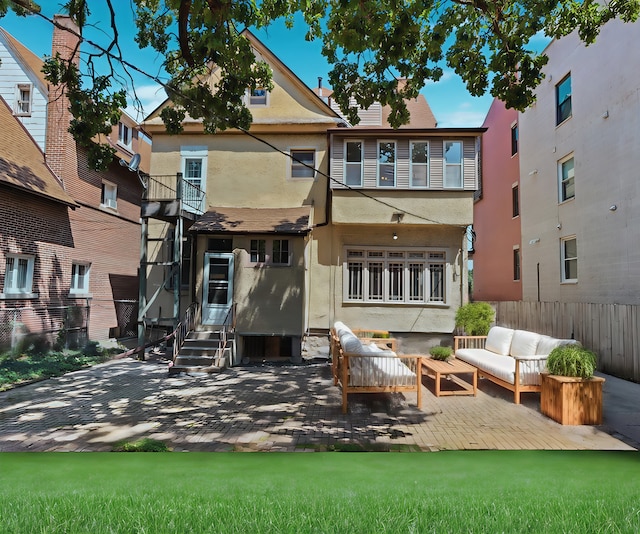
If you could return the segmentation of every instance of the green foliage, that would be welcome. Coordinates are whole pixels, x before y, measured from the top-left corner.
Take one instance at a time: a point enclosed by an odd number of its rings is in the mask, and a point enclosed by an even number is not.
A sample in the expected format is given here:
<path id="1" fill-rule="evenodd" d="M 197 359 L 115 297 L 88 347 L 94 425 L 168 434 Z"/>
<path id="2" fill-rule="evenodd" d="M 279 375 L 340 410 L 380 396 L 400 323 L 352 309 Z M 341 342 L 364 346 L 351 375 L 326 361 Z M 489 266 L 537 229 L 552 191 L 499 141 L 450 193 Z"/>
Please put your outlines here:
<path id="1" fill-rule="evenodd" d="M 596 371 L 597 357 L 595 353 L 585 348 L 578 345 L 564 345 L 553 349 L 547 359 L 547 370 L 550 374 L 569 377 L 577 377 L 587 379 L 592 377 Z"/>
<path id="2" fill-rule="evenodd" d="M 12 385 L 57 376 L 108 360 L 113 351 L 97 349 L 90 343 L 88 351 L 39 351 L 37 346 L 31 345 L 26 346 L 24 350 L 19 352 L 11 352 L 0 354 L 0 391 L 7 389 Z"/>
<path id="3" fill-rule="evenodd" d="M 456 327 L 460 327 L 465 331 L 467 335 L 487 335 L 491 325 L 495 317 L 495 313 L 491 305 L 485 302 L 472 302 L 464 305 L 457 310 L 455 319 Z"/>
<path id="4" fill-rule="evenodd" d="M 117 445 L 113 449 L 114 452 L 170 452 L 170 450 L 164 442 L 149 438 L 143 438 L 133 442 L 123 442 Z"/>
<path id="5" fill-rule="evenodd" d="M 541 71 L 548 58 L 531 50 L 530 41 L 539 33 L 558 38 L 575 30 L 587 45 L 595 40 L 603 24 L 614 18 L 634 23 L 640 14 L 640 0 L 594 2 L 533 0 L 427 2 L 386 0 L 343 1 L 319 0 L 304 2 L 289 0 L 214 2 L 207 0 L 133 0 L 136 40 L 140 47 L 150 47 L 164 57 L 164 68 L 171 78 L 165 88 L 176 110 L 161 113 L 170 133 L 180 133 L 185 114 L 202 121 L 206 133 L 237 127 L 247 129 L 253 119 L 243 100 L 246 89 L 272 88 L 272 74 L 266 62 L 256 60 L 246 36 L 240 33 L 243 28 L 264 28 L 272 21 L 283 18 L 289 28 L 301 17 L 308 30 L 305 38 L 322 40 L 322 53 L 333 67 L 329 76 L 335 99 L 352 124 L 358 124 L 357 107 L 367 108 L 375 101 L 391 106 L 389 123 L 396 128 L 410 120 L 405 100 L 415 98 L 428 81 L 442 78 L 444 63 L 463 79 L 472 96 L 488 92 L 504 101 L 509 107 L 523 111 L 534 102 L 534 91 L 544 78 Z M 124 91 L 112 89 L 110 79 L 129 80 L 133 63 L 124 64 L 120 73 L 116 65 L 121 58 L 120 40 L 122 36 L 113 17 L 110 28 L 101 27 L 113 41 L 103 50 L 93 50 L 84 65 L 84 84 L 75 65 L 52 57 L 45 68 L 50 82 L 66 82 L 75 120 L 70 129 L 78 142 L 89 149 L 90 165 L 103 169 L 113 156 L 107 145 L 95 145 L 93 138 L 108 129 L 125 103 Z M 70 0 L 64 5 L 81 29 L 92 23 L 87 1 Z M 0 0 L 0 18 L 9 8 L 21 15 L 40 12 L 38 5 L 28 0 Z M 100 56 L 107 57 L 105 73 L 96 71 Z M 113 10 L 113 0 L 106 0 Z"/>
<path id="6" fill-rule="evenodd" d="M 453 351 L 451 347 L 443 346 L 435 346 L 430 348 L 429 352 L 431 356 L 431 358 L 435 360 L 446 361 L 452 356 Z"/>

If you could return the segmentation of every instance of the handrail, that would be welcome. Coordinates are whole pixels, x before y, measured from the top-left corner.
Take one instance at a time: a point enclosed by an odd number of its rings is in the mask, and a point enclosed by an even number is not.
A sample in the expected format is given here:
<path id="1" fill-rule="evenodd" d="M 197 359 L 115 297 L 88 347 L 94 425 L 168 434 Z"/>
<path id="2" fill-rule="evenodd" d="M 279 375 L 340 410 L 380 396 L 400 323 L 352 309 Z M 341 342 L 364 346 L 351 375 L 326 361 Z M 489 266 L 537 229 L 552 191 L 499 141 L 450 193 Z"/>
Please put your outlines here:
<path id="1" fill-rule="evenodd" d="M 154 201 L 171 200 L 176 200 L 180 198 L 183 206 L 196 212 L 203 213 L 205 193 L 202 189 L 183 177 L 178 172 L 178 175 L 152 175 L 146 176 L 146 187 L 144 191 L 144 200 Z"/>
<path id="2" fill-rule="evenodd" d="M 220 336 L 219 345 L 217 350 L 216 357 L 219 360 L 224 357 L 224 353 L 228 343 L 228 339 L 227 334 L 235 329 L 235 304 L 233 304 L 228 311 L 222 324 L 222 328 L 220 329 L 219 336 Z"/>
<path id="3" fill-rule="evenodd" d="M 185 340 L 190 332 L 195 329 L 200 304 L 197 302 L 192 302 L 186 310 L 181 322 L 177 326 L 173 333 L 173 347 L 172 362 L 176 359 L 180 350 L 184 344 Z"/>

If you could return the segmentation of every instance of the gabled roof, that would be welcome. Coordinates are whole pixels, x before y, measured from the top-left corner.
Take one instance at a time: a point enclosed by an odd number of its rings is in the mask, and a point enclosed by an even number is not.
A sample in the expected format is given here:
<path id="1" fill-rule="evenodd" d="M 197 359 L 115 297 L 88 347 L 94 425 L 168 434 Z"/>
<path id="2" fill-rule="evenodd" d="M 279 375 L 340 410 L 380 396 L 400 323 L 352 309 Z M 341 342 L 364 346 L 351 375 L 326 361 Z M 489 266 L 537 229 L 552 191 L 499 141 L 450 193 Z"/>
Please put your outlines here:
<path id="1" fill-rule="evenodd" d="M 310 88 L 288 67 L 263 43 L 252 33 L 246 28 L 242 33 L 249 41 L 255 53 L 260 56 L 276 70 L 283 74 L 308 100 L 313 106 L 317 106 L 318 113 L 325 114 L 326 118 L 322 117 L 322 122 L 338 124 L 344 121 L 341 115 L 329 106 L 315 91 Z M 157 125 L 162 124 L 160 117 L 161 110 L 168 105 L 171 105 L 171 99 L 169 97 L 145 118 L 144 122 L 149 125 Z M 253 124 L 258 124 L 261 120 L 254 118 Z M 217 69 L 214 65 L 210 75 L 214 74 Z M 194 121 L 187 116 L 187 121 Z"/>
<path id="2" fill-rule="evenodd" d="M 0 27 L 0 37 L 5 43 L 17 60 L 28 70 L 27 75 L 30 75 L 38 83 L 39 87 L 43 94 L 47 94 L 48 90 L 48 84 L 42 71 L 44 61 L 21 43 L 5 30 Z"/>
<path id="3" fill-rule="evenodd" d="M 19 120 L 15 118 L 5 100 L 0 97 L 0 141 L 0 184 L 7 185 L 66 205 L 75 208 L 77 205 L 64 189 L 60 181 L 46 164 L 44 155 L 40 149 Z"/>
<path id="4" fill-rule="evenodd" d="M 201 233 L 265 234 L 303 235 L 309 232 L 310 206 L 292 208 L 240 208 L 218 207 L 212 208 L 199 218 L 190 228 L 190 232 Z"/>

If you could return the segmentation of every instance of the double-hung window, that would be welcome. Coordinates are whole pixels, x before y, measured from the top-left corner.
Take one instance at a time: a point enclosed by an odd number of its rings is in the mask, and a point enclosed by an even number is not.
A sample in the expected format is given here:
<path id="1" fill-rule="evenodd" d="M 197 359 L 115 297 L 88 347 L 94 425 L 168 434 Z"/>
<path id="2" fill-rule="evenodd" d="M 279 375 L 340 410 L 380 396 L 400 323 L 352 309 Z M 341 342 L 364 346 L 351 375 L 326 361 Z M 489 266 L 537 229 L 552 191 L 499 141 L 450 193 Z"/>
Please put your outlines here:
<path id="1" fill-rule="evenodd" d="M 4 284 L 3 293 L 7 296 L 23 296 L 30 297 L 32 292 L 34 267 L 35 260 L 34 256 L 19 254 L 7 254 L 6 258 Z"/>
<path id="2" fill-rule="evenodd" d="M 32 88 L 31 84 L 18 84 L 16 87 L 16 97 L 15 114 L 18 116 L 31 116 L 32 110 Z"/>
<path id="3" fill-rule="evenodd" d="M 132 138 L 131 131 L 130 127 L 123 123 L 124 122 L 119 122 L 118 127 L 118 143 L 123 146 L 130 150 L 132 146 Z"/>
<path id="4" fill-rule="evenodd" d="M 345 141 L 345 156 L 344 179 L 344 185 L 360 187 L 363 183 L 363 142 L 360 140 L 351 140 L 349 141 Z"/>
<path id="5" fill-rule="evenodd" d="M 86 263 L 73 263 L 72 266 L 70 290 L 70 293 L 79 294 L 87 294 L 89 291 L 89 286 L 90 264 Z"/>
<path id="6" fill-rule="evenodd" d="M 559 194 L 560 203 L 575 197 L 575 187 L 574 164 L 574 159 L 572 155 L 559 161 L 558 166 Z"/>
<path id="7" fill-rule="evenodd" d="M 315 178 L 315 150 L 311 149 L 290 149 L 291 161 L 291 178 Z"/>
<path id="8" fill-rule="evenodd" d="M 444 251 L 433 251 L 417 249 L 374 249 L 347 249 L 344 267 L 344 290 L 343 297 L 345 302 L 366 302 L 384 304 L 402 303 L 406 304 L 445 303 L 445 265 L 446 255 Z"/>
<path id="9" fill-rule="evenodd" d="M 514 184 L 512 187 L 512 217 L 514 218 L 519 216 L 519 188 L 518 184 Z"/>
<path id="10" fill-rule="evenodd" d="M 571 83 L 571 75 L 569 74 L 556 85 L 556 125 L 560 124 L 572 116 L 572 106 Z"/>
<path id="11" fill-rule="evenodd" d="M 420 188 L 424 188 L 428 187 L 429 179 L 429 168 L 428 164 L 429 160 L 429 143 L 425 141 L 410 141 L 410 183 L 411 187 Z"/>
<path id="12" fill-rule="evenodd" d="M 463 188 L 463 141 L 444 141 L 444 188 Z"/>
<path id="13" fill-rule="evenodd" d="M 380 141 L 378 144 L 378 187 L 395 187 L 396 165 L 396 145 L 394 141 Z"/>
<path id="14" fill-rule="evenodd" d="M 117 185 L 103 180 L 102 184 L 101 201 L 101 205 L 115 210 L 117 209 Z"/>
<path id="15" fill-rule="evenodd" d="M 518 139 L 519 138 L 518 127 L 517 123 L 511 126 L 511 154 L 512 156 L 518 153 Z"/>
<path id="16" fill-rule="evenodd" d="M 272 243 L 272 250 L 271 263 L 275 265 L 289 265 L 290 261 L 289 246 L 289 239 L 274 239 Z"/>
<path id="17" fill-rule="evenodd" d="M 266 88 L 257 88 L 249 91 L 249 106 L 267 106 L 268 102 L 268 92 Z"/>
<path id="18" fill-rule="evenodd" d="M 564 238 L 561 241 L 561 255 L 562 273 L 561 278 L 562 282 L 577 282 L 578 275 L 577 241 L 575 236 Z"/>
<path id="19" fill-rule="evenodd" d="M 287 266 L 291 265 L 291 248 L 289 239 L 274 239 L 270 240 L 264 239 L 250 239 L 250 245 L 249 256 L 251 264 L 259 264 L 279 266 Z"/>

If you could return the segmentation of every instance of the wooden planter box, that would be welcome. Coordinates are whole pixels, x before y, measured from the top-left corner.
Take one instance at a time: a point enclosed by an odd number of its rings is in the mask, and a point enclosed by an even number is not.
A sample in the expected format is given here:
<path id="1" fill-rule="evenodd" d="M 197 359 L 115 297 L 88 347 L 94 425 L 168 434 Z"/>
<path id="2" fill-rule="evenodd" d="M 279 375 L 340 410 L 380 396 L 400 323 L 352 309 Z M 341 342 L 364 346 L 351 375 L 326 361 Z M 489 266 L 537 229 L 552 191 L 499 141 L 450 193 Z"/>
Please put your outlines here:
<path id="1" fill-rule="evenodd" d="M 598 425 L 602 423 L 602 389 L 605 378 L 597 377 L 586 379 L 553 375 L 541 373 L 541 411 L 545 415 L 564 425 Z"/>

